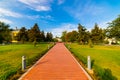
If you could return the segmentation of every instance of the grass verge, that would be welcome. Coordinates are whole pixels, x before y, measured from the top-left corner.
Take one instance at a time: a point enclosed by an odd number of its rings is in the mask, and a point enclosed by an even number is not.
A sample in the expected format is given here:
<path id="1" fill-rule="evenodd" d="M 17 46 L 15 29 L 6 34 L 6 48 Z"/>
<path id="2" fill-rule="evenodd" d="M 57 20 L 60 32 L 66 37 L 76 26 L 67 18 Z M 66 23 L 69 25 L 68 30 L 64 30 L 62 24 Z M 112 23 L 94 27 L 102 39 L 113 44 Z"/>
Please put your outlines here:
<path id="1" fill-rule="evenodd" d="M 69 44 L 70 48 L 70 51 L 83 63 L 86 67 L 87 63 L 87 56 L 91 56 L 92 62 L 92 66 L 95 73 L 94 76 L 102 76 L 100 77 L 95 78 L 98 80 L 115 80 L 118 78 L 118 80 L 120 80 L 120 61 L 119 63 L 120 59 L 120 46 L 106 46 L 96 45 L 92 48 L 91 48 L 87 45 L 79 45 L 76 43 L 71 43 L 73 44 Z M 110 78 L 109 76 L 111 76 L 114 78 Z M 108 79 L 105 78 L 108 76 L 108 78 Z M 67 45 L 68 47 L 68 44 Z"/>
<path id="2" fill-rule="evenodd" d="M 32 65 L 41 57 L 48 51 L 48 44 L 51 48 L 53 45 L 53 44 L 44 43 L 42 44 L 37 44 L 36 48 L 35 46 L 34 48 L 33 44 L 20 44 L 8 45 L 0 46 L 0 80 L 16 80 L 20 75 L 24 73 L 24 71 L 21 71 L 21 63 L 22 59 L 21 61 L 23 55 L 26 56 L 27 68 L 28 68 Z"/>

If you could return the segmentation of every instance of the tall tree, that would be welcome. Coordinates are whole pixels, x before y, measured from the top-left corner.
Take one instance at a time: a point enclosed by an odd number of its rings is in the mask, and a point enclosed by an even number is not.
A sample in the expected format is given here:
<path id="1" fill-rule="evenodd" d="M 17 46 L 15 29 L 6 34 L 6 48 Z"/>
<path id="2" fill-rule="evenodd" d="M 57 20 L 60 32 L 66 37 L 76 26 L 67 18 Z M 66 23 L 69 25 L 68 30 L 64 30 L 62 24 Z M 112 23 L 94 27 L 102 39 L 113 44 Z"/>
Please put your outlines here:
<path id="1" fill-rule="evenodd" d="M 71 31 L 73 32 L 68 32 L 65 37 L 65 38 L 67 42 L 73 42 L 77 41 L 78 36 L 78 32 L 76 31 Z"/>
<path id="2" fill-rule="evenodd" d="M 45 39 L 45 34 L 43 30 L 41 33 L 41 41 L 43 41 L 44 43 Z"/>
<path id="3" fill-rule="evenodd" d="M 67 42 L 71 42 L 71 38 L 72 32 L 68 32 L 65 37 L 65 39 Z"/>
<path id="4" fill-rule="evenodd" d="M 5 22 L 0 22 L 0 43 L 2 43 L 4 41 L 8 42 L 11 41 L 11 37 L 9 27 L 10 26 L 4 23 Z"/>
<path id="5" fill-rule="evenodd" d="M 28 31 L 29 41 L 34 42 L 32 41 L 36 41 L 39 42 L 41 38 L 40 32 L 41 33 L 37 23 L 35 23 L 35 25 Z"/>
<path id="6" fill-rule="evenodd" d="M 96 43 L 100 43 L 103 42 L 104 38 L 104 31 L 100 28 L 99 27 L 97 23 L 95 23 L 94 29 L 91 30 L 91 38 L 92 42 L 98 44 Z"/>
<path id="7" fill-rule="evenodd" d="M 73 42 L 77 41 L 78 37 L 78 32 L 73 30 L 72 33 L 71 38 L 71 42 Z"/>
<path id="8" fill-rule="evenodd" d="M 115 37 L 116 39 L 120 39 L 120 14 L 117 18 L 110 23 L 109 22 L 109 26 L 107 28 L 107 36 L 110 37 Z"/>
<path id="9" fill-rule="evenodd" d="M 46 37 L 46 41 L 53 41 L 53 36 L 51 32 L 47 32 Z"/>
<path id="10" fill-rule="evenodd" d="M 86 40 L 87 42 L 86 37 L 86 28 L 80 24 L 78 24 L 78 42 L 82 44 L 85 44 Z"/>
<path id="11" fill-rule="evenodd" d="M 17 40 L 22 42 L 23 43 L 28 40 L 28 36 L 27 31 L 25 27 L 22 27 L 19 32 L 17 36 Z"/>
<path id="12" fill-rule="evenodd" d="M 63 31 L 62 34 L 61 38 L 63 42 L 66 42 L 65 36 L 66 38 L 67 31 Z"/>

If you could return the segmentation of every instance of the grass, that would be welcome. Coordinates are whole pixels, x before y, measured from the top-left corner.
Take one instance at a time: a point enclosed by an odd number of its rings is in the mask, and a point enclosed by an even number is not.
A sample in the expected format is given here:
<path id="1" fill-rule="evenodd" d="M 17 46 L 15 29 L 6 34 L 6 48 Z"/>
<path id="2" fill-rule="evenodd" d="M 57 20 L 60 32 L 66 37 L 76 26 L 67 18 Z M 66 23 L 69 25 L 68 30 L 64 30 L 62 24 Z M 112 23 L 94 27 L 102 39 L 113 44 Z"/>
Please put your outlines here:
<path id="1" fill-rule="evenodd" d="M 90 47 L 86 45 L 79 45 L 76 43 L 72 43 L 74 44 L 70 44 L 71 50 L 73 53 L 79 54 L 87 58 L 87 56 L 91 56 L 92 59 L 96 61 L 93 63 L 103 68 L 107 68 L 111 69 L 113 75 L 117 77 L 118 79 L 119 80 L 120 80 L 120 46 L 110 46 L 96 45 L 92 48 L 88 48 Z"/>
<path id="2" fill-rule="evenodd" d="M 46 50 L 48 50 L 48 45 L 47 43 L 43 43 L 45 44 L 37 44 L 36 48 L 35 46 L 34 48 L 33 44 L 18 44 L 18 45 L 16 44 L 12 45 L 8 45 L 0 46 L 0 80 L 6 80 L 12 75 L 17 73 L 17 71 L 21 70 L 21 59 L 23 55 L 26 56 L 27 65 L 28 67 L 31 63 L 32 65 L 34 61 L 41 57 Z M 49 44 L 51 47 L 52 45 L 53 44 Z"/>

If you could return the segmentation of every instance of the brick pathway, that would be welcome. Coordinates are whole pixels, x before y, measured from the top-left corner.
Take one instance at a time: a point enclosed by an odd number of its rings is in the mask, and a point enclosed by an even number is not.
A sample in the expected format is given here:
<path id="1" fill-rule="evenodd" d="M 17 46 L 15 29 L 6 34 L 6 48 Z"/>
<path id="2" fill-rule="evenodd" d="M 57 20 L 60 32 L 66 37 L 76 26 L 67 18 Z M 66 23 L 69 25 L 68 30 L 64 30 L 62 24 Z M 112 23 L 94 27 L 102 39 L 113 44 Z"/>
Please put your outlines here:
<path id="1" fill-rule="evenodd" d="M 28 71 L 25 75 L 20 78 L 19 80 L 88 80 L 88 78 L 85 74 L 83 70 L 82 70 L 80 66 L 72 56 L 70 52 L 68 50 L 64 45 L 63 43 L 57 43 L 53 48 L 49 50 L 47 54 L 36 63 L 32 69 Z"/>

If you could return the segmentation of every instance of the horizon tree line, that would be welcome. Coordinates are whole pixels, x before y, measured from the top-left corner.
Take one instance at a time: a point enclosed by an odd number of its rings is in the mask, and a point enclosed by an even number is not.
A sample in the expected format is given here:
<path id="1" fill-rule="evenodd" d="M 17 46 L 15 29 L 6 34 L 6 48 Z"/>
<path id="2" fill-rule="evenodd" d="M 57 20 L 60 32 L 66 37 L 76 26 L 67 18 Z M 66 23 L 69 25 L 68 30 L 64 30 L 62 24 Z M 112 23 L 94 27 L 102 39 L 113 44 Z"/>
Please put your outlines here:
<path id="1" fill-rule="evenodd" d="M 28 42 L 35 42 L 33 41 L 40 42 L 49 42 L 53 41 L 53 34 L 51 32 L 47 32 L 45 35 L 44 31 L 40 31 L 39 27 L 37 23 L 35 23 L 33 27 L 30 29 L 26 29 L 25 27 L 21 27 L 21 28 L 18 33 L 14 38 L 16 40 L 22 42 L 22 43 L 30 41 Z M 11 42 L 12 41 L 11 32 L 13 29 L 9 29 L 10 26 L 4 23 L 5 22 L 0 22 L 0 43 L 7 42 Z"/>
<path id="2" fill-rule="evenodd" d="M 78 30 L 76 31 L 74 30 L 70 32 L 64 31 L 62 32 L 62 36 L 61 37 L 62 41 L 67 42 L 78 42 L 80 44 L 88 44 L 92 42 L 94 44 L 99 44 L 104 42 L 104 40 L 106 37 L 111 38 L 115 38 L 116 40 L 120 40 L 120 14 L 116 19 L 109 23 L 108 22 L 108 27 L 105 29 L 100 28 L 96 22 L 93 29 L 90 30 L 92 31 L 88 31 L 84 26 L 79 23 L 78 26 Z"/>
<path id="3" fill-rule="evenodd" d="M 95 23 L 94 28 L 90 31 L 87 30 L 83 25 L 79 24 L 78 25 L 78 31 L 66 32 L 68 31 L 63 31 L 62 34 L 61 38 L 63 42 L 77 42 L 81 44 L 88 44 L 89 42 L 89 41 L 93 43 L 94 44 L 96 44 L 103 43 L 105 38 L 107 37 L 110 38 L 117 38 L 115 39 L 120 40 L 120 14 L 116 19 L 109 23 L 107 24 L 109 24 L 107 28 L 105 29 L 100 28 L 97 23 Z M 40 42 L 44 42 L 53 41 L 53 36 L 51 32 L 47 32 L 45 36 L 45 34 L 44 31 L 40 31 L 39 27 L 37 23 L 35 23 L 33 27 L 31 29 L 27 29 L 24 27 L 21 28 L 18 34 L 15 38 L 17 40 L 22 42 L 23 44 L 26 41 L 32 42 L 35 41 Z M 12 39 L 10 33 L 11 33 L 11 29 L 9 29 L 10 26 L 9 25 L 4 23 L 5 22 L 0 22 L 0 43 L 7 42 L 11 42 Z"/>
<path id="4" fill-rule="evenodd" d="M 94 27 L 91 31 L 87 31 L 87 29 L 83 26 L 80 24 L 78 24 L 78 31 L 75 31 L 75 30 L 71 32 L 64 31 L 62 34 L 62 37 L 61 37 L 64 42 L 78 42 L 80 44 L 88 44 L 90 40 L 91 41 L 95 44 L 100 43 L 102 43 L 105 37 L 105 30 L 100 28 L 99 27 L 97 23 L 96 22 Z"/>

